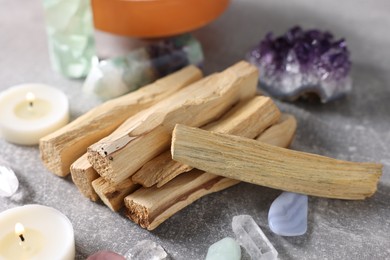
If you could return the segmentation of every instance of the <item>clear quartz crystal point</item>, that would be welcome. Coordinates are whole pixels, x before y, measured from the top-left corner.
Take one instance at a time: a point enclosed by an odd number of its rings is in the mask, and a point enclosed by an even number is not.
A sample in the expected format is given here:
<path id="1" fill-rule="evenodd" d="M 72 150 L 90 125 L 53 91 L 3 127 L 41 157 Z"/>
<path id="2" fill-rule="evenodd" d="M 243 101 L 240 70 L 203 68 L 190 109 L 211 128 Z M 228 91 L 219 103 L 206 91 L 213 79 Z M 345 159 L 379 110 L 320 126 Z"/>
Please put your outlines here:
<path id="1" fill-rule="evenodd" d="M 0 197 L 10 197 L 14 194 L 15 194 L 18 189 L 19 185 L 19 182 L 14 172 L 7 163 L 4 162 L 0 160 Z"/>
<path id="2" fill-rule="evenodd" d="M 90 0 L 43 0 L 44 11 L 46 23 L 46 27 L 48 38 L 49 52 L 53 68 L 65 76 L 71 78 L 78 78 L 85 77 L 89 71 L 91 66 L 92 58 L 95 54 L 95 47 L 93 35 L 93 29 L 92 14 L 90 4 Z"/>
<path id="3" fill-rule="evenodd" d="M 125 254 L 125 258 L 128 260 L 161 260 L 166 259 L 168 255 L 162 247 L 156 243 L 150 240 L 144 240 L 139 242 Z"/>
<path id="4" fill-rule="evenodd" d="M 239 244 L 244 247 L 252 259 L 261 260 L 272 260 L 277 259 L 278 253 L 260 228 L 255 222 L 251 216 L 247 215 L 241 215 L 233 217 L 232 226 L 233 231 Z"/>
<path id="5" fill-rule="evenodd" d="M 211 245 L 208 250 L 207 255 L 205 260 L 240 260 L 241 258 L 241 250 L 240 246 L 233 238 L 227 237 Z"/>
<path id="6" fill-rule="evenodd" d="M 104 100 L 114 98 L 135 90 L 152 82 L 159 78 L 174 72 L 190 64 L 201 66 L 203 59 L 203 53 L 200 43 L 191 34 L 187 34 L 155 41 L 146 46 L 131 51 L 124 55 L 100 61 L 94 59 L 92 68 L 85 81 L 83 88 L 84 92 L 95 95 Z"/>

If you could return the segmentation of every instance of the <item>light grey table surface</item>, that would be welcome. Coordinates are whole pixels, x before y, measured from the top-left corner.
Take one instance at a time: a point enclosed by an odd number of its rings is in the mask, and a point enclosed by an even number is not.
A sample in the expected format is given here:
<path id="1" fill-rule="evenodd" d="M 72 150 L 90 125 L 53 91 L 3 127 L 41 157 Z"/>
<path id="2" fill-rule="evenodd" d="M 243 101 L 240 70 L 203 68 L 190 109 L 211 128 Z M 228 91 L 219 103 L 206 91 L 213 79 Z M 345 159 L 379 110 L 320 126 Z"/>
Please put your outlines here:
<path id="1" fill-rule="evenodd" d="M 370 161 L 382 163 L 385 167 L 376 195 L 364 201 L 345 201 L 310 197 L 308 233 L 298 237 L 283 237 L 273 234 L 268 227 L 267 214 L 270 205 L 281 191 L 243 183 L 229 189 L 200 199 L 171 218 L 154 231 L 149 232 L 132 223 L 122 214 L 113 213 L 101 204 L 93 203 L 81 196 L 69 178 L 65 179 L 54 176 L 45 169 L 39 158 L 38 147 L 23 147 L 0 140 L 0 157 L 12 164 L 20 181 L 19 193 L 10 198 L 0 198 L 0 212 L 19 205 L 37 203 L 57 208 L 69 217 L 74 227 L 76 243 L 77 259 L 83 259 L 90 254 L 101 249 L 109 249 L 123 254 L 139 240 L 150 239 L 162 245 L 173 259 L 203 259 L 209 245 L 227 236 L 234 236 L 230 226 L 234 215 L 247 214 L 253 216 L 280 254 L 280 259 L 390 259 L 390 45 L 390 5 L 388 1 L 311 1 L 307 0 L 279 1 L 236 0 L 232 2 L 228 10 L 217 21 L 195 33 L 203 44 L 206 57 L 205 67 L 207 73 L 220 70 L 243 58 L 245 52 L 270 30 L 280 34 L 297 23 L 307 28 L 317 27 L 330 30 L 338 37 L 346 37 L 352 56 L 354 88 L 351 94 L 345 99 L 325 105 L 301 102 L 292 103 L 277 102 L 281 109 L 296 116 L 299 124 L 296 137 L 291 148 L 352 161 Z M 25 82 L 39 82 L 57 86 L 69 96 L 72 119 L 99 103 L 83 94 L 80 89 L 82 81 L 66 79 L 52 71 L 50 66 L 41 3 L 37 0 L 0 0 L 0 90 Z"/>

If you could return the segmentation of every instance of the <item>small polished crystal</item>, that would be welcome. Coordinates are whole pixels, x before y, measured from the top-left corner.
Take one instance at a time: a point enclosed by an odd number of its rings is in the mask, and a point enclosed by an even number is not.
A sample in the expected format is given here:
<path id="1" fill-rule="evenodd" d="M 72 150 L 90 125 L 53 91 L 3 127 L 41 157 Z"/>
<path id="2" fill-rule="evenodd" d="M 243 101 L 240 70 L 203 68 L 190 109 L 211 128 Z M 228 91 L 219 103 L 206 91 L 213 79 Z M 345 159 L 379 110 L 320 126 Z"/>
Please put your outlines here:
<path id="1" fill-rule="evenodd" d="M 187 34 L 152 42 L 148 46 L 136 49 L 130 52 L 126 55 L 100 61 L 95 60 L 91 70 L 84 83 L 83 90 L 87 93 L 93 94 L 105 100 L 119 96 L 135 90 L 152 82 L 159 78 L 174 72 L 190 64 L 200 66 L 203 61 L 203 55 L 200 43 L 191 34 Z"/>
<path id="2" fill-rule="evenodd" d="M 259 73 L 260 87 L 274 97 L 286 100 L 292 100 L 312 94 L 318 95 L 323 103 L 339 98 L 347 94 L 352 89 L 352 81 L 349 74 L 351 66 L 349 51 L 345 39 L 335 40 L 331 33 L 314 29 L 312 30 L 304 30 L 298 26 L 290 29 L 285 34 L 275 38 L 272 33 L 268 33 L 262 41 L 247 54 L 247 59 L 259 68 Z"/>
<path id="3" fill-rule="evenodd" d="M 278 253 L 271 243 L 260 228 L 256 223 L 251 216 L 247 215 L 241 215 L 233 217 L 232 226 L 233 231 L 239 244 L 244 247 L 252 259 L 261 260 L 277 260 Z"/>
<path id="4" fill-rule="evenodd" d="M 9 164 L 4 162 L 0 160 L 0 197 L 10 197 L 14 194 L 15 194 L 18 189 L 19 185 L 19 182 L 14 172 L 9 165 Z"/>
<path id="5" fill-rule="evenodd" d="M 133 247 L 125 254 L 125 258 L 131 260 L 161 260 L 166 259 L 168 255 L 162 247 L 156 243 L 150 240 L 143 240 L 139 242 Z"/>
<path id="6" fill-rule="evenodd" d="M 284 192 L 279 196 L 278 196 L 272 204 L 269 211 L 268 218 L 269 225 L 271 230 L 276 234 L 283 236 L 297 236 L 305 234 L 307 230 L 308 204 L 308 196 L 300 194 L 288 192 Z"/>
<path id="7" fill-rule="evenodd" d="M 114 252 L 110 251 L 99 251 L 88 257 L 87 260 L 126 260 L 126 258 Z"/>
<path id="8" fill-rule="evenodd" d="M 240 260 L 241 258 L 241 250 L 240 246 L 233 238 L 227 237 L 215 243 L 210 246 L 207 253 L 206 260 Z"/>

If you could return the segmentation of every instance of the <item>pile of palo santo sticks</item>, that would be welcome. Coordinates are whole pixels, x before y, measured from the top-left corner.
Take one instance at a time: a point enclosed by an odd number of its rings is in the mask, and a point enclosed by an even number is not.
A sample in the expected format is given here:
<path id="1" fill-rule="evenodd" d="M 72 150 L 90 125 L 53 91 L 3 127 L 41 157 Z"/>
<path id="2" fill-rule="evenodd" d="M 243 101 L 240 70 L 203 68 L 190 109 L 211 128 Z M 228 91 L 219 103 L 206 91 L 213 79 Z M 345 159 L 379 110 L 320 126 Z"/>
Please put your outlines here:
<path id="1" fill-rule="evenodd" d="M 349 199 L 362 199 L 374 193 L 381 173 L 381 166 L 376 164 L 346 162 L 320 156 L 291 151 L 278 147 L 288 147 L 296 130 L 296 119 L 290 115 L 282 115 L 271 99 L 256 94 L 258 72 L 256 67 L 242 61 L 221 72 L 203 78 L 200 70 L 192 66 L 187 67 L 136 91 L 98 106 L 61 129 L 41 139 L 40 150 L 42 160 L 49 170 L 59 176 L 66 176 L 71 172 L 73 181 L 82 194 L 93 201 L 100 200 L 115 212 L 126 206 L 128 217 L 143 227 L 152 230 L 181 209 L 203 196 L 235 185 L 241 180 L 280 189 L 325 197 Z M 172 133 L 175 128 L 174 136 L 171 156 Z M 201 127 L 202 130 L 188 127 Z M 300 172 L 300 165 L 305 169 Z"/>

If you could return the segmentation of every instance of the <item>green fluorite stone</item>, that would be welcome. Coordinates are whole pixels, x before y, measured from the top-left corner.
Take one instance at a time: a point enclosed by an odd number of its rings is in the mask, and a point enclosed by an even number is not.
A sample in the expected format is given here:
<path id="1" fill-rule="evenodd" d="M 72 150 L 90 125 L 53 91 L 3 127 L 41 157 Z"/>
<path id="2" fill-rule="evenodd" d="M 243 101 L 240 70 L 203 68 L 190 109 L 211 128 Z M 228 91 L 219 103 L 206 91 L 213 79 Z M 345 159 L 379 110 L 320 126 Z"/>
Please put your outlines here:
<path id="1" fill-rule="evenodd" d="M 78 78 L 85 77 L 90 70 L 92 59 L 95 53 L 93 34 L 93 24 L 90 4 L 90 0 L 43 0 L 44 11 L 46 23 L 46 28 L 48 36 L 49 52 L 53 68 L 65 76 L 71 78 Z"/>
<path id="2" fill-rule="evenodd" d="M 241 258 L 241 249 L 238 243 L 233 239 L 229 237 L 227 237 L 215 243 L 210 246 L 207 253 L 206 260 L 240 260 Z"/>

